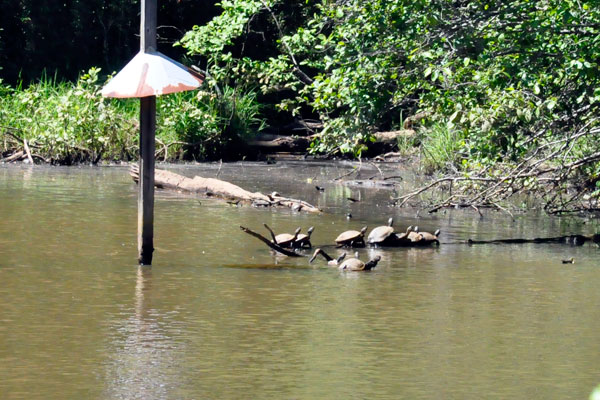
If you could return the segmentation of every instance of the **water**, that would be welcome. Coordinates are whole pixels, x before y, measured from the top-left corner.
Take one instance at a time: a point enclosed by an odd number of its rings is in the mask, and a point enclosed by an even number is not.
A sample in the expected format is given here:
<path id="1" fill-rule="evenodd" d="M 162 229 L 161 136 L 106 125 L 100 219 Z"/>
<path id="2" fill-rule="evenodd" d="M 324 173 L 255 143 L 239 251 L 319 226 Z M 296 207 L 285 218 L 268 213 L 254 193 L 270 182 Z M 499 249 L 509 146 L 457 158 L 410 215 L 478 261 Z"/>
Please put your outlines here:
<path id="1" fill-rule="evenodd" d="M 349 170 L 347 164 L 282 164 L 241 164 L 168 167 L 179 174 L 224 178 L 247 188 L 303 198 L 327 211 L 321 215 L 296 214 L 290 211 L 234 207 L 219 201 L 158 190 L 156 202 L 154 266 L 141 268 L 136 265 L 136 190 L 124 167 L 92 168 L 0 167 L 0 399 L 199 399 L 252 398 L 271 399 L 364 398 L 549 399 L 586 398 L 600 379 L 597 357 L 600 351 L 600 272 L 597 247 L 554 245 L 466 245 L 457 243 L 470 238 L 528 237 L 595 232 L 597 221 L 527 215 L 486 214 L 482 220 L 475 212 L 454 210 L 416 217 L 415 210 L 389 208 L 389 190 L 369 190 L 333 184 L 324 177 L 336 177 Z M 342 273 L 320 261 L 309 266 L 307 259 L 275 258 L 261 242 L 239 231 L 239 224 L 264 233 L 263 221 L 281 232 L 314 225 L 313 242 L 337 256 L 332 240 L 343 230 L 383 224 L 393 214 L 398 230 L 417 223 L 424 230 L 442 229 L 440 248 L 360 250 L 361 259 L 382 255 L 378 268 L 369 273 Z M 364 178 L 378 173 L 364 165 L 361 173 Z M 398 191 L 407 191 L 411 180 L 409 175 Z M 575 264 L 561 264 L 561 259 L 575 257 Z M 315 183 L 326 187 L 323 194 L 314 189 Z M 345 197 L 361 199 L 351 204 Z"/>

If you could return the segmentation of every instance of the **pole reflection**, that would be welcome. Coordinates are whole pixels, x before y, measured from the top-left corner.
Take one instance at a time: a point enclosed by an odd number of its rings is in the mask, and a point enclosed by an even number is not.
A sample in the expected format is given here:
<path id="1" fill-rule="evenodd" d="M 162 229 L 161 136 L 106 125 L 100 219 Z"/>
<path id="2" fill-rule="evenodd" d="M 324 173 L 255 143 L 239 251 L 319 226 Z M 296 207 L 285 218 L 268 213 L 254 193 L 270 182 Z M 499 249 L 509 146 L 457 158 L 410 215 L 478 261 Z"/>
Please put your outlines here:
<path id="1" fill-rule="evenodd" d="M 156 290 L 153 286 L 152 271 L 152 266 L 138 266 L 134 296 L 134 306 L 126 319 L 120 319 L 116 326 L 117 332 L 115 339 L 111 345 L 113 349 L 113 359 L 108 368 L 108 397 L 132 399 L 169 398 L 169 389 L 175 387 L 176 375 L 173 368 L 175 361 L 176 344 L 168 331 L 168 321 L 164 320 L 165 316 L 152 305 Z"/>

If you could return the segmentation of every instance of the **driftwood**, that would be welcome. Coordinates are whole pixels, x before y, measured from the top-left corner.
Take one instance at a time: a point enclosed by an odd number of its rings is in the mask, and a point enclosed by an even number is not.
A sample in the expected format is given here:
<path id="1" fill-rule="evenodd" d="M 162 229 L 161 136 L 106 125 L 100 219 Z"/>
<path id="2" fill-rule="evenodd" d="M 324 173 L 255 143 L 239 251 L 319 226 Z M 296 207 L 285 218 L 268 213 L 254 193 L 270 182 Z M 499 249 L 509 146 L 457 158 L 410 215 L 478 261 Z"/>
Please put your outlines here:
<path id="1" fill-rule="evenodd" d="M 469 244 L 512 244 L 535 243 L 564 243 L 576 246 L 582 246 L 586 241 L 591 241 L 597 244 L 600 243 L 600 234 L 584 235 L 574 234 L 576 235 L 567 235 L 555 237 L 526 239 L 526 238 L 497 239 L 491 240 L 474 240 L 470 239 L 466 242 Z"/>
<path id="2" fill-rule="evenodd" d="M 31 164 L 35 164 L 34 163 L 31 153 L 28 143 L 26 139 L 23 139 L 24 149 L 26 153 L 28 159 Z"/>
<path id="3" fill-rule="evenodd" d="M 160 188 L 183 191 L 217 197 L 230 201 L 237 201 L 246 202 L 258 206 L 270 206 L 274 207 L 278 206 L 287 207 L 295 211 L 301 211 L 317 213 L 322 211 L 316 207 L 302 200 L 295 199 L 284 197 L 275 192 L 269 195 L 266 195 L 259 192 L 250 192 L 238 186 L 228 182 L 212 178 L 205 178 L 198 176 L 191 178 L 185 177 L 172 172 L 161 170 L 155 170 L 155 185 Z M 137 165 L 133 165 L 129 173 L 137 184 L 139 178 L 139 173 Z"/>
<path id="4" fill-rule="evenodd" d="M 239 228 L 244 232 L 260 240 L 266 244 L 275 251 L 287 256 L 294 257 L 302 257 L 304 256 L 295 252 L 284 248 L 271 241 L 260 234 L 242 226 Z"/>

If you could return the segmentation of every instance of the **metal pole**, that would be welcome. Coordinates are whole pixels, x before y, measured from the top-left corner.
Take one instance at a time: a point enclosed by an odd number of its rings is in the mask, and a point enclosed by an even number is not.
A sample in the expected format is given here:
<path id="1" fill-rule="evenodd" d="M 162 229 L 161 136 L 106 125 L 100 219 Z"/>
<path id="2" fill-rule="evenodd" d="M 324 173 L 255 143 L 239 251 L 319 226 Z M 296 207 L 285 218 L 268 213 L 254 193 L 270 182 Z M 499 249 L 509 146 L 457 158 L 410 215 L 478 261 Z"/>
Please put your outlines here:
<path id="1" fill-rule="evenodd" d="M 153 219 L 154 203 L 155 149 L 156 107 L 156 96 L 140 98 L 140 144 L 138 208 L 138 241 L 139 263 L 143 265 L 151 265 L 153 249 Z M 151 52 L 156 51 L 157 0 L 141 0 L 141 20 L 140 31 L 141 37 L 140 44 L 142 52 Z"/>
<path id="2" fill-rule="evenodd" d="M 150 265 L 152 261 L 153 245 L 153 219 L 154 203 L 155 141 L 155 124 L 156 96 L 145 97 L 140 99 L 140 150 L 139 169 L 140 173 L 138 199 L 138 241 L 139 263 L 145 265 Z"/>

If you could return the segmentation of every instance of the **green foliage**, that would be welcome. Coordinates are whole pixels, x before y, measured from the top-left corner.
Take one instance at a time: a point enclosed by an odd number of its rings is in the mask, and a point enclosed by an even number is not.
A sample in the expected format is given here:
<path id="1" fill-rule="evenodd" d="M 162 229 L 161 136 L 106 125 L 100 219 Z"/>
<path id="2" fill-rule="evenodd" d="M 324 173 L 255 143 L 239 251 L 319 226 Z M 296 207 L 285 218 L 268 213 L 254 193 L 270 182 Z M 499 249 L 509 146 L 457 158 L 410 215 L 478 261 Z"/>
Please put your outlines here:
<path id="1" fill-rule="evenodd" d="M 589 397 L 589 400 L 600 400 L 600 385 L 597 385 L 591 393 Z"/>
<path id="2" fill-rule="evenodd" d="M 290 114 L 304 116 L 316 113 L 326 126 L 311 148 L 317 152 L 342 152 L 360 155 L 374 131 L 398 128 L 396 121 L 420 111 L 430 111 L 427 124 L 433 128 L 424 135 L 439 136 L 422 142 L 427 145 L 447 143 L 447 132 L 462 132 L 461 151 L 482 163 L 514 162 L 541 143 L 534 136 L 541 131 L 559 138 L 586 124 L 594 126 L 600 100 L 599 68 L 600 48 L 600 4 L 591 1 L 553 0 L 530 2 L 520 0 L 453 2 L 426 0 L 389 2 L 382 0 L 306 1 L 301 12 L 292 3 L 281 1 L 234 0 L 221 3 L 223 12 L 207 25 L 188 32 L 181 42 L 191 55 L 201 55 L 214 82 L 228 82 L 234 87 L 248 88 L 258 84 L 263 95 L 275 100 L 277 109 Z M 243 51 L 252 42 L 258 42 L 264 51 L 254 54 Z"/>
<path id="3" fill-rule="evenodd" d="M 419 130 L 423 158 L 430 168 L 445 168 L 451 162 L 464 169 L 501 162 L 514 163 L 542 147 L 545 153 L 564 152 L 563 162 L 584 158 L 597 149 L 600 96 L 600 4 L 594 1 L 556 0 L 460 1 L 310 0 L 295 2 L 279 0 L 222 0 L 219 13 L 207 22 L 201 21 L 181 38 L 179 44 L 206 73 L 206 86 L 201 95 L 183 94 L 159 99 L 158 136 L 168 147 L 167 153 L 186 158 L 222 157 L 261 125 L 264 114 L 274 121 L 288 121 L 294 116 L 321 120 L 324 127 L 311 145 L 312 152 L 360 156 L 370 143 L 374 132 L 401 128 L 406 118 L 425 111 Z M 136 140 L 130 122 L 137 120 L 132 103 L 94 99 L 92 84 L 79 80 L 76 88 L 49 80 L 27 88 L 3 89 L 1 120 L 34 136 L 56 156 L 66 156 L 68 148 L 82 147 L 94 154 L 107 151 L 102 142 L 111 143 L 116 158 L 121 151 L 129 154 Z M 32 63 L 33 55 L 48 60 L 49 53 L 57 54 L 56 45 L 80 50 L 82 57 L 69 57 L 65 69 L 80 71 L 79 61 L 101 56 L 107 66 L 111 44 L 125 44 L 118 50 L 131 55 L 132 43 L 114 35 L 115 25 L 127 32 L 137 28 L 135 1 L 122 0 L 108 4 L 75 2 L 66 6 L 70 10 L 50 25 L 41 23 L 54 9 L 48 5 L 34 6 L 34 2 L 9 0 L 0 16 L 2 73 L 18 76 L 19 67 L 14 60 L 24 60 L 40 71 L 40 63 Z M 189 18 L 186 6 L 161 5 L 161 15 Z M 118 132 L 92 122 L 94 114 L 114 123 Z M 103 45 L 82 46 L 82 37 L 99 37 Z M 75 34 L 60 34 L 56 26 L 68 26 Z M 598 177 L 598 166 L 590 166 L 586 173 Z M 49 46 L 41 46 L 41 37 L 48 37 Z M 581 131 L 572 144 L 567 137 Z"/>
<path id="4" fill-rule="evenodd" d="M 139 103 L 136 99 L 116 100 L 103 98 L 100 94 L 99 69 L 93 68 L 80 77 L 75 85 L 46 78 L 24 89 L 0 85 L 0 126 L 13 132 L 20 140 L 27 139 L 41 156 L 59 163 L 105 160 L 128 160 L 136 157 L 139 132 Z M 251 139 L 257 130 L 261 129 L 263 122 L 260 116 L 260 106 L 253 92 L 239 93 L 227 86 L 219 96 L 204 91 L 180 93 L 157 97 L 157 136 L 159 154 L 165 159 L 217 159 L 235 155 L 236 147 L 245 140 Z"/>
<path id="5" fill-rule="evenodd" d="M 183 157 L 187 159 L 213 159 L 226 158 L 235 156 L 236 146 L 240 146 L 243 141 L 252 139 L 257 131 L 263 128 L 263 121 L 260 117 L 260 106 L 256 99 L 256 93 L 240 94 L 230 87 L 226 87 L 220 96 L 206 91 L 176 93 L 168 96 L 161 96 L 157 103 L 157 137 L 165 143 L 175 143 L 174 149 L 177 154 L 183 150 Z"/>
<path id="6" fill-rule="evenodd" d="M 136 123 L 131 118 L 131 112 L 123 114 L 123 108 L 101 97 L 99 92 L 101 87 L 98 82 L 99 69 L 93 68 L 80 77 L 76 84 L 59 83 L 47 78 L 24 89 L 5 88 L 0 94 L 0 125 L 6 128 L 10 127 L 21 139 L 27 139 L 35 150 L 48 158 L 68 163 L 76 161 L 95 160 L 102 156 L 109 159 L 130 158 L 135 136 Z"/>
<path id="7" fill-rule="evenodd" d="M 460 153 L 464 146 L 464 135 L 449 124 L 436 123 L 432 126 L 424 130 L 421 146 L 423 166 L 427 172 L 446 169 L 448 165 L 461 165 L 461 160 L 465 155 Z"/>

